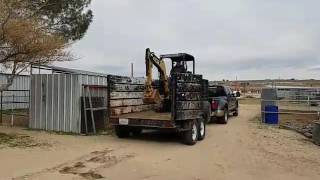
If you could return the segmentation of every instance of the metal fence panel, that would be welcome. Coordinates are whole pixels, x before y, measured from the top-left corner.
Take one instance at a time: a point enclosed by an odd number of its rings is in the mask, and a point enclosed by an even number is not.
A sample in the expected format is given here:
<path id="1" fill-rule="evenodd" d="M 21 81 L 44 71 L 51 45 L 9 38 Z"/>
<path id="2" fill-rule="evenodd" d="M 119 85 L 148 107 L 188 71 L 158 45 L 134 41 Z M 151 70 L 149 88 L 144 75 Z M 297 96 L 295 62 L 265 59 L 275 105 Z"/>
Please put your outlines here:
<path id="1" fill-rule="evenodd" d="M 13 101 L 22 102 L 29 102 L 29 96 L 27 91 L 23 92 L 24 91 L 10 91 L 12 90 L 30 90 L 30 76 L 20 75 L 19 75 L 14 78 L 13 83 L 8 89 L 9 91 L 4 91 L 3 94 L 3 109 L 5 110 L 13 108 L 14 109 L 26 109 L 29 107 L 28 103 L 8 103 L 11 102 L 13 98 L 15 100 Z M 7 77 L 10 75 L 6 74 L 0 74 L 0 84 L 6 84 L 7 82 Z"/>
<path id="2" fill-rule="evenodd" d="M 35 129 L 41 129 L 45 130 L 67 132 L 80 133 L 80 121 L 81 117 L 80 110 L 80 105 L 81 85 L 79 84 L 78 75 L 66 74 L 44 74 L 40 75 L 32 75 L 31 100 L 31 107 L 30 109 L 31 113 L 30 118 L 29 127 Z"/>

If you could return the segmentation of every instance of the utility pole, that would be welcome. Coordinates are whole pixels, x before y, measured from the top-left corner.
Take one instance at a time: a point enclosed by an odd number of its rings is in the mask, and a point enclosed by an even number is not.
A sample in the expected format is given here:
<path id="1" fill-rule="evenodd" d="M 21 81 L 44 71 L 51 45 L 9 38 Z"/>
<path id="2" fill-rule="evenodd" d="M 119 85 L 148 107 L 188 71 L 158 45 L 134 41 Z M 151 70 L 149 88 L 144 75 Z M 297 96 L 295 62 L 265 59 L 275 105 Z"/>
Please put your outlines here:
<path id="1" fill-rule="evenodd" d="M 133 79 L 134 75 L 134 63 L 131 63 L 131 76 Z"/>

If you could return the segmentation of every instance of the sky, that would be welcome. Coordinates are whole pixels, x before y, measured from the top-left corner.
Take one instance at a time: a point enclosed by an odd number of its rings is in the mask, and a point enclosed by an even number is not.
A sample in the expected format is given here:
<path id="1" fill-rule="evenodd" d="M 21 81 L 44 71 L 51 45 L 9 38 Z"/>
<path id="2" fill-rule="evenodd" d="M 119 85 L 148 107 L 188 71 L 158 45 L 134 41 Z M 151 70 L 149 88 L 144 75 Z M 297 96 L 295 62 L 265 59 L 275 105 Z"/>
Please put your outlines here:
<path id="1" fill-rule="evenodd" d="M 121 0 L 93 0 L 90 8 L 94 11 L 94 19 L 85 37 L 73 45 L 71 51 L 79 59 L 72 62 L 59 63 L 55 65 L 97 72 L 121 75 L 130 75 L 130 64 L 134 62 L 134 75 L 138 77 L 144 76 L 145 72 L 144 57 L 146 48 L 149 48 L 158 55 L 163 54 L 183 52 L 191 54 L 196 58 L 196 72 L 211 80 L 220 80 L 224 79 L 233 80 L 292 78 L 301 79 L 319 79 L 320 65 L 320 15 L 319 11 L 320 0 L 227 0 L 223 1 L 217 0 Z"/>

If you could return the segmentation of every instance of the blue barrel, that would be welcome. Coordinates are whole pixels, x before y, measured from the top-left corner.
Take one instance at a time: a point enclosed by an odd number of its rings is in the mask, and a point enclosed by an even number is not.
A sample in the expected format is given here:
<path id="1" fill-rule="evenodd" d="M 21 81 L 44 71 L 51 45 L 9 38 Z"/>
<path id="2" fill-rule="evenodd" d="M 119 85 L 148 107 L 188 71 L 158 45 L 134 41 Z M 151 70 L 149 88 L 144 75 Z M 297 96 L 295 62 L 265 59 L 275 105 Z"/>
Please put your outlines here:
<path id="1" fill-rule="evenodd" d="M 266 106 L 265 107 L 265 123 L 268 124 L 278 124 L 279 122 L 279 116 L 278 112 L 279 112 L 278 106 L 270 105 Z"/>

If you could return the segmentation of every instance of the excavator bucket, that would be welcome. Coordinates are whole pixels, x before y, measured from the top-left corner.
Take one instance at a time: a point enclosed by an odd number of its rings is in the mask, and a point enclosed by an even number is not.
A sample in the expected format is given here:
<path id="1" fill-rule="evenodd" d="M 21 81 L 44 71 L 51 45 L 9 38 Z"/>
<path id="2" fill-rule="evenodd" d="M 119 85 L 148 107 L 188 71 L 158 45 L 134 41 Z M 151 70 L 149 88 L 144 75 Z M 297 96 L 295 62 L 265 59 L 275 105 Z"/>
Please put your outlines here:
<path id="1" fill-rule="evenodd" d="M 148 94 L 150 95 L 145 95 L 143 101 L 144 103 L 149 104 L 157 104 L 161 103 L 161 98 L 160 94 L 158 90 L 153 90 L 152 93 Z"/>

